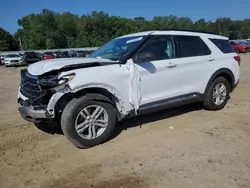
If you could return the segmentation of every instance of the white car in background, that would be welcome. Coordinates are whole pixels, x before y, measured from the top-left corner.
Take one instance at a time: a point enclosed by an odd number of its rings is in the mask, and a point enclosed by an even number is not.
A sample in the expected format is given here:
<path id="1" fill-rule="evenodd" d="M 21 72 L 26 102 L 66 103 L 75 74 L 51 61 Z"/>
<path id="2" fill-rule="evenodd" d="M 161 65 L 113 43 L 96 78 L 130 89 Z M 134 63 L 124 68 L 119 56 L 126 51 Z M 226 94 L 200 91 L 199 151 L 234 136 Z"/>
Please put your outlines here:
<path id="1" fill-rule="evenodd" d="M 23 61 L 22 55 L 21 57 L 19 54 L 7 54 L 5 57 L 5 66 L 7 67 L 11 66 L 15 66 L 24 64 Z"/>

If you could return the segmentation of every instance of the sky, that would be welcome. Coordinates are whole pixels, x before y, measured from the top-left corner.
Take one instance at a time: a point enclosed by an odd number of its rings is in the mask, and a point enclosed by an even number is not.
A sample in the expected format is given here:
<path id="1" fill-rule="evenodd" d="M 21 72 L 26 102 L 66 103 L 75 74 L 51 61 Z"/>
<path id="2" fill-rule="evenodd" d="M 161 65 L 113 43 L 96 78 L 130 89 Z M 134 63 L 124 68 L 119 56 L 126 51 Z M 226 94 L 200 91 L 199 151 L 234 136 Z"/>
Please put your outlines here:
<path id="1" fill-rule="evenodd" d="M 193 21 L 203 18 L 207 21 L 209 20 L 213 21 L 219 17 L 229 17 L 234 20 L 250 18 L 250 0 L 70 0 L 1 0 L 0 9 L 0 26 L 12 34 L 19 28 L 17 22 L 17 20 L 31 13 L 39 13 L 45 8 L 60 13 L 68 11 L 79 15 L 91 13 L 93 11 L 103 11 L 111 15 L 112 15 L 130 18 L 141 16 L 149 20 L 156 16 L 167 16 L 171 14 L 178 16 L 185 16 L 190 17 Z"/>

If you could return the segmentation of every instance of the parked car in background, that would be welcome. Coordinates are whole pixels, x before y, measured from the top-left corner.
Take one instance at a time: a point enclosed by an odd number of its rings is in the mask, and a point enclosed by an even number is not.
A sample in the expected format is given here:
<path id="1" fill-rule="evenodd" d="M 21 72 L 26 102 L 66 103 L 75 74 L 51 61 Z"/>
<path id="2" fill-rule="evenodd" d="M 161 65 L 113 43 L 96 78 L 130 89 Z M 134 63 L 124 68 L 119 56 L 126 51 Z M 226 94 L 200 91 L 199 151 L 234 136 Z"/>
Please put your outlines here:
<path id="1" fill-rule="evenodd" d="M 39 52 L 36 52 L 37 56 L 38 54 L 39 60 L 43 60 L 43 53 Z"/>
<path id="2" fill-rule="evenodd" d="M 249 51 L 250 49 L 250 45 L 243 41 L 232 41 L 230 42 L 232 46 L 232 48 L 236 51 L 234 52 L 240 53 L 244 53 Z"/>
<path id="3" fill-rule="evenodd" d="M 77 50 L 79 51 L 75 51 L 75 57 L 86 57 L 86 52 L 81 50 Z"/>
<path id="4" fill-rule="evenodd" d="M 70 57 L 68 51 L 58 51 L 60 52 L 56 52 L 56 58 L 69 58 Z"/>
<path id="5" fill-rule="evenodd" d="M 58 50 L 56 51 L 54 51 L 53 54 L 55 57 L 56 59 L 58 56 L 58 54 L 62 51 Z"/>
<path id="6" fill-rule="evenodd" d="M 244 40 L 250 44 L 250 39 L 249 39 Z"/>
<path id="7" fill-rule="evenodd" d="M 54 53 L 52 52 L 44 52 L 43 56 L 43 60 L 52 59 L 56 58 L 55 57 Z"/>
<path id="8" fill-rule="evenodd" d="M 80 50 L 76 51 L 76 57 L 88 57 L 88 55 L 89 55 L 94 51 L 90 50 Z"/>
<path id="9" fill-rule="evenodd" d="M 40 61 L 40 59 L 36 52 L 32 51 L 28 51 L 30 52 L 25 52 L 23 57 L 25 64 L 30 64 Z"/>
<path id="10" fill-rule="evenodd" d="M 13 66 L 22 65 L 24 64 L 23 60 L 23 56 L 22 58 L 19 54 L 7 54 L 5 57 L 5 66 L 8 67 Z"/>
<path id="11" fill-rule="evenodd" d="M 0 58 L 0 65 L 4 65 L 5 64 L 4 59 L 5 59 L 5 55 L 1 55 Z"/>
<path id="12" fill-rule="evenodd" d="M 250 42 L 245 40 L 239 42 L 243 43 L 249 47 L 249 51 L 250 49 Z"/>

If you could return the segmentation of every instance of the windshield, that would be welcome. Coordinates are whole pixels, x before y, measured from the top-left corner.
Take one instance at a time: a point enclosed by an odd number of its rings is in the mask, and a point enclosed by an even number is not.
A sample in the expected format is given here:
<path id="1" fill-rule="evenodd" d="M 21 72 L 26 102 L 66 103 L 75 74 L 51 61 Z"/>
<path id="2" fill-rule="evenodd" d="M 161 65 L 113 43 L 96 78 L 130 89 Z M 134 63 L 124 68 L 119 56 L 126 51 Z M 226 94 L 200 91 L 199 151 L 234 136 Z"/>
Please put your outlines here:
<path id="1" fill-rule="evenodd" d="M 135 50 L 145 37 L 146 36 L 135 36 L 131 37 L 126 37 L 115 39 L 105 44 L 101 47 L 92 53 L 89 57 L 90 58 L 104 58 L 116 61 L 122 60 L 124 58 L 130 53 Z"/>
<path id="2" fill-rule="evenodd" d="M 29 57 L 38 57 L 36 53 L 34 52 L 25 52 L 25 55 Z"/>
<path id="3" fill-rule="evenodd" d="M 5 56 L 7 57 L 5 58 L 10 58 L 21 57 L 19 55 L 15 54 L 9 54 Z"/>

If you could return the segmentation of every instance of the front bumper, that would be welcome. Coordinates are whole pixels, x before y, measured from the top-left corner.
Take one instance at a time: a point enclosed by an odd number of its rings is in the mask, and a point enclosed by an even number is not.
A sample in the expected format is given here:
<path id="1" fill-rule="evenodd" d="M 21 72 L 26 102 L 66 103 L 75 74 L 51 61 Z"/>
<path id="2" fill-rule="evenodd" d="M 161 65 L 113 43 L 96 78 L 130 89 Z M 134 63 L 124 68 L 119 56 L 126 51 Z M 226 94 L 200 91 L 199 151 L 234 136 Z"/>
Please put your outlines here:
<path id="1" fill-rule="evenodd" d="M 23 61 L 15 62 L 8 62 L 10 61 L 4 63 L 6 64 L 4 65 L 9 66 L 13 66 L 20 65 L 24 64 Z"/>
<path id="2" fill-rule="evenodd" d="M 42 108 L 38 105 L 33 106 L 31 105 L 27 102 L 25 101 L 29 101 L 27 97 L 25 97 L 20 91 L 20 87 L 18 90 L 18 102 L 20 105 L 20 107 L 18 109 L 22 117 L 27 121 L 33 122 L 48 121 L 52 121 L 55 117 L 55 106 L 57 102 L 65 93 L 62 91 L 58 91 L 57 93 L 53 94 L 51 98 L 50 99 L 48 104 Z"/>
<path id="3" fill-rule="evenodd" d="M 20 105 L 18 109 L 22 117 L 26 120 L 31 122 L 42 121 L 51 121 L 56 118 L 55 117 L 55 107 L 59 99 L 65 94 L 65 90 L 64 89 L 55 91 L 53 90 L 48 90 L 44 91 L 40 86 L 37 81 L 37 78 L 34 76 L 29 74 L 26 70 L 22 70 L 21 73 L 21 82 L 20 86 L 18 90 L 18 94 L 17 101 Z"/>
<path id="4" fill-rule="evenodd" d="M 51 117 L 46 108 L 43 108 L 43 109 L 37 106 L 32 106 L 25 101 L 29 100 L 20 92 L 20 88 L 19 87 L 18 94 L 18 102 L 21 106 L 18 109 L 23 119 L 30 122 L 38 122 L 42 120 L 50 120 L 51 118 Z"/>
<path id="5" fill-rule="evenodd" d="M 47 111 L 42 109 L 36 110 L 32 107 L 30 106 L 22 106 L 18 108 L 19 111 L 23 119 L 25 119 L 27 121 L 31 122 L 35 123 L 33 122 L 38 122 L 42 120 L 50 120 L 50 117 Z"/>

